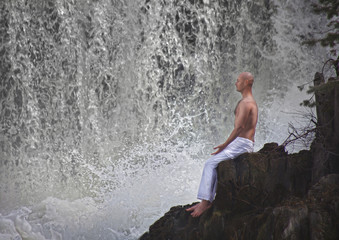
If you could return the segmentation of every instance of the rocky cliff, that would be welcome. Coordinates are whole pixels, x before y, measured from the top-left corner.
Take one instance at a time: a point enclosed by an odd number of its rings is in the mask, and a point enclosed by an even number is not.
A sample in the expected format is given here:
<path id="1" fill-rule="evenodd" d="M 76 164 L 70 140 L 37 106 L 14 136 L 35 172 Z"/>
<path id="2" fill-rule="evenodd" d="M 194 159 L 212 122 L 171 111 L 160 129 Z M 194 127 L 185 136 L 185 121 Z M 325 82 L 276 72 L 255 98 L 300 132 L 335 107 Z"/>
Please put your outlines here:
<path id="1" fill-rule="evenodd" d="M 150 227 L 148 232 L 143 235 L 140 240 L 182 239 L 193 240 L 204 239 L 208 240 L 227 239 L 339 239 L 339 174 L 338 165 L 339 161 L 338 120 L 339 93 L 338 78 L 333 83 L 315 82 L 316 90 L 317 111 L 318 117 L 317 134 L 310 150 L 304 150 L 294 154 L 288 154 L 283 147 L 275 143 L 267 143 L 259 152 L 244 154 L 233 160 L 223 162 L 218 165 L 218 179 L 217 194 L 213 206 L 198 218 L 192 218 L 189 213 L 184 210 L 192 205 L 174 207 Z M 321 75 L 316 75 L 315 81 L 321 80 Z"/>

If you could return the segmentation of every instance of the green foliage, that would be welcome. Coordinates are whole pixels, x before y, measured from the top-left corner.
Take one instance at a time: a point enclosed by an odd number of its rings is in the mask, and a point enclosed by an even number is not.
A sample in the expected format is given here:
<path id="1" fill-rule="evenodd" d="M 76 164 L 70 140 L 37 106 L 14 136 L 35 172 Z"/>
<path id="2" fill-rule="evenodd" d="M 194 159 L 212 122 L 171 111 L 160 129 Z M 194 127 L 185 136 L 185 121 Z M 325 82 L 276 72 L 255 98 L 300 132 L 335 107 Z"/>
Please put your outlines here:
<path id="1" fill-rule="evenodd" d="M 302 106 L 308 107 L 312 108 L 316 106 L 316 102 L 310 99 L 309 100 L 305 100 L 301 103 L 299 104 Z"/>
<path id="2" fill-rule="evenodd" d="M 330 19 L 338 15 L 339 9 L 339 1 L 337 0 L 319 0 L 319 3 L 317 4 L 312 4 L 313 8 L 315 13 L 324 13 L 326 14 L 328 19 Z"/>
<path id="3" fill-rule="evenodd" d="M 309 89 L 307 91 L 308 94 L 312 94 L 312 95 L 309 99 L 305 100 L 301 103 L 300 102 L 300 106 L 303 106 L 312 108 L 316 106 L 316 104 L 314 100 L 313 99 L 314 94 L 315 90 L 314 87 L 310 86 L 309 85 Z M 299 90 L 299 91 L 303 91 L 305 86 L 305 85 L 310 84 L 310 82 L 299 86 L 297 86 Z"/>
<path id="4" fill-rule="evenodd" d="M 319 0 L 319 2 L 315 4 L 312 4 L 313 10 L 316 14 L 326 14 L 327 18 L 329 21 L 327 24 L 328 29 L 327 31 L 320 34 L 321 36 L 310 39 L 304 41 L 304 44 L 311 45 L 311 46 L 316 44 L 319 43 L 323 46 L 327 46 L 334 47 L 338 44 L 339 44 L 339 1 L 337 0 Z"/>
<path id="5" fill-rule="evenodd" d="M 332 91 L 339 83 L 337 79 L 332 79 L 334 80 L 329 81 L 325 84 L 322 84 L 318 86 L 309 86 L 308 90 L 307 91 L 308 94 L 312 94 L 312 95 L 309 99 L 305 100 L 301 103 L 300 102 L 300 106 L 304 106 L 309 107 L 311 108 L 316 106 L 316 103 L 313 97 L 315 93 L 321 94 L 325 94 Z M 300 86 L 298 86 L 299 90 L 302 91 L 304 87 L 304 85 Z"/>
<path id="6" fill-rule="evenodd" d="M 316 91 L 315 87 L 311 86 L 309 86 L 307 92 L 308 94 L 312 94 L 312 95 L 309 99 L 305 100 L 301 103 L 300 102 L 300 106 L 303 106 L 312 108 L 316 106 L 316 101 L 315 103 L 313 96 L 314 98 L 315 89 Z M 298 87 L 299 91 L 303 91 L 305 86 L 306 85 L 307 85 L 313 82 L 312 80 L 311 82 L 309 82 L 299 86 L 296 87 Z"/>

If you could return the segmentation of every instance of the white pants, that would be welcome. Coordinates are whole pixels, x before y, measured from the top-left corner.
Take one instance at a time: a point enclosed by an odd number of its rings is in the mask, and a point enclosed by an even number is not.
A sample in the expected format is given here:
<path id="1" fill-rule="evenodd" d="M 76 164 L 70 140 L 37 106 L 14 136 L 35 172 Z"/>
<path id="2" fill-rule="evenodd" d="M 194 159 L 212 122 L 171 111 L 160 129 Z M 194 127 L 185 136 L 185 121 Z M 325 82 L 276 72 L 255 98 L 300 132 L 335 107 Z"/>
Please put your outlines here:
<path id="1" fill-rule="evenodd" d="M 217 173 L 216 169 L 219 163 L 222 161 L 236 158 L 238 156 L 246 152 L 253 152 L 254 143 L 250 140 L 242 137 L 237 137 L 234 141 L 229 144 L 225 149 L 207 160 L 204 167 L 200 184 L 197 198 L 201 200 L 207 200 L 212 202 L 214 198 L 216 193 L 217 179 Z"/>

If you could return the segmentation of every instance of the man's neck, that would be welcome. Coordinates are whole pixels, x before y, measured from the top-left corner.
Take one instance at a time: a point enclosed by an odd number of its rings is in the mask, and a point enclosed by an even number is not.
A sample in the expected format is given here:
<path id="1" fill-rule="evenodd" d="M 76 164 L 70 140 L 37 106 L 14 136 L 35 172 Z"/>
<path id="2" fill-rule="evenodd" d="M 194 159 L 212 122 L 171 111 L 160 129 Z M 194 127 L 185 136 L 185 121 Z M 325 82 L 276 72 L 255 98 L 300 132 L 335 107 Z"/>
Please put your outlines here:
<path id="1" fill-rule="evenodd" d="M 252 93 L 251 89 L 245 89 L 241 92 L 242 96 L 243 99 L 248 97 L 252 97 L 253 96 Z"/>

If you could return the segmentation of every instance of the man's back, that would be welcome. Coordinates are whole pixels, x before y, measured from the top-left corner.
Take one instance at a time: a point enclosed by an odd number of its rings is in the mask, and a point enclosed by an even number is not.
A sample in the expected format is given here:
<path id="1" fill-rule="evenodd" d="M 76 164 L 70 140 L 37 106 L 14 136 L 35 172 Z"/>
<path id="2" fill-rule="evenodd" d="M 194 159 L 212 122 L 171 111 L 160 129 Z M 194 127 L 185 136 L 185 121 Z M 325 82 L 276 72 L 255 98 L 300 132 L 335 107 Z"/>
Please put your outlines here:
<path id="1" fill-rule="evenodd" d="M 239 102 L 235 112 L 236 112 L 235 121 L 238 121 L 239 116 L 239 112 L 242 110 L 245 111 L 245 117 L 242 130 L 239 134 L 239 137 L 241 137 L 249 139 L 252 141 L 254 141 L 255 130 L 258 118 L 258 108 L 256 103 L 253 97 L 246 97 Z"/>

